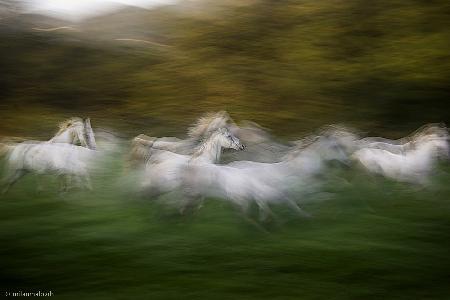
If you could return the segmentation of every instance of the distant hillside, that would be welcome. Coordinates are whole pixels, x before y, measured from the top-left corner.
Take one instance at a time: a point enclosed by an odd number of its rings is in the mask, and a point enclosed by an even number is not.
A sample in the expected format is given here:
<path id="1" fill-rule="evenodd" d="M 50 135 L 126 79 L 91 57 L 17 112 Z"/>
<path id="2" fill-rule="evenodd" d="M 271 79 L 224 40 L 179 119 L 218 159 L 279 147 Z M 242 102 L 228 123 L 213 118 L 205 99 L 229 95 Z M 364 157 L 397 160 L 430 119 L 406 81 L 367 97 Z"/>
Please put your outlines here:
<path id="1" fill-rule="evenodd" d="M 0 20 L 0 67 L 4 75 L 0 77 L 0 115 L 4 118 L 0 130 L 17 134 L 33 130 L 32 124 L 39 123 L 49 130 L 60 117 L 77 114 L 88 114 L 96 118 L 98 123 L 114 126 L 129 132 L 150 130 L 166 133 L 182 133 L 185 126 L 205 111 L 226 109 L 238 120 L 251 119 L 284 135 L 297 134 L 327 123 L 345 122 L 364 129 L 396 135 L 400 135 L 427 122 L 450 121 L 448 100 L 450 95 L 450 57 L 448 53 L 450 41 L 450 9 L 446 1 L 379 1 L 369 4 L 361 0 L 339 1 L 276 1 L 260 0 L 238 5 L 234 2 L 189 3 L 189 7 L 166 7 L 148 11 L 130 8 L 78 24 L 70 24 L 33 15 L 23 15 Z M 39 30 L 53 27 L 74 27 L 51 31 Z"/>

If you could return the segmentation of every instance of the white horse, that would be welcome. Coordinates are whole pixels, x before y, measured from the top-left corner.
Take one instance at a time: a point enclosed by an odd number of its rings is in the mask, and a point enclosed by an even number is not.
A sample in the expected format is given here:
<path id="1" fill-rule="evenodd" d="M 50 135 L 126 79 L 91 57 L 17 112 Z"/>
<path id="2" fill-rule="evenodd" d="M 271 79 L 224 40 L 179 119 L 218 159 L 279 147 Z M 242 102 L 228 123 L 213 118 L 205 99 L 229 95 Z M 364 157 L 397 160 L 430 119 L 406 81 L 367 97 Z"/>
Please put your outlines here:
<path id="1" fill-rule="evenodd" d="M 28 173 L 47 174 L 54 174 L 62 176 L 68 181 L 73 178 L 80 182 L 82 178 L 85 180 L 85 185 L 90 188 L 90 184 L 87 165 L 94 155 L 96 146 L 95 139 L 90 123 L 90 119 L 83 120 L 76 118 L 72 118 L 61 125 L 60 130 L 55 137 L 46 142 L 40 142 L 32 141 L 15 144 L 2 144 L 3 152 L 7 152 L 6 169 L 7 174 L 4 180 L 4 187 L 2 192 L 5 193 L 21 178 Z M 73 143 L 78 141 L 87 147 L 73 145 Z"/>
<path id="2" fill-rule="evenodd" d="M 189 155 L 193 153 L 198 145 L 212 133 L 216 131 L 217 129 L 227 127 L 232 121 L 229 115 L 224 110 L 216 113 L 209 113 L 199 119 L 188 131 L 188 138 L 183 140 L 175 137 L 166 137 L 160 138 L 152 137 L 142 134 L 139 135 L 132 140 L 129 160 L 132 165 L 137 165 L 146 161 L 150 156 L 153 149 L 165 150 L 181 154 Z"/>
<path id="3" fill-rule="evenodd" d="M 244 147 L 237 138 L 232 135 L 227 128 L 220 128 L 211 134 L 209 138 L 204 143 L 197 147 L 196 152 L 192 155 L 185 155 L 163 150 L 154 150 L 146 165 L 144 172 L 144 178 L 141 184 L 143 190 L 154 196 L 173 191 L 179 188 L 181 183 L 181 174 L 184 167 L 189 164 L 193 164 L 201 162 L 206 163 L 217 163 L 220 159 L 223 148 L 229 148 L 242 151 Z"/>
<path id="4" fill-rule="evenodd" d="M 397 140 L 392 140 L 384 138 L 374 137 L 368 137 L 357 141 L 357 147 L 361 149 L 364 148 L 368 148 L 385 150 L 392 153 L 399 154 L 403 154 L 406 152 L 415 148 L 416 141 L 428 135 L 434 134 L 442 138 L 447 139 L 448 137 L 448 131 L 444 124 L 428 124 L 423 126 L 408 136 Z"/>
<path id="5" fill-rule="evenodd" d="M 346 161 L 348 157 L 344 149 L 336 138 L 320 136 L 295 153 L 291 153 L 284 161 L 276 163 L 265 163 L 249 161 L 239 161 L 224 165 L 216 165 L 208 162 L 204 162 L 186 165 L 183 174 L 183 186 L 191 205 L 203 197 L 215 197 L 229 201 L 240 207 L 244 213 L 253 201 L 258 205 L 261 219 L 265 219 L 271 212 L 269 203 L 286 203 L 295 211 L 301 215 L 306 215 L 289 196 L 291 189 L 297 185 L 308 182 L 322 172 L 328 161 L 333 160 Z"/>
<path id="6" fill-rule="evenodd" d="M 364 148 L 357 151 L 351 157 L 358 162 L 366 169 L 370 172 L 403 182 L 414 183 L 424 185 L 428 184 L 428 177 L 432 170 L 437 160 L 442 157 L 448 157 L 449 146 L 447 137 L 444 137 L 438 134 L 429 134 L 417 138 L 414 142 L 414 148 L 408 149 L 400 153 L 394 153 L 387 150 L 374 148 Z"/>

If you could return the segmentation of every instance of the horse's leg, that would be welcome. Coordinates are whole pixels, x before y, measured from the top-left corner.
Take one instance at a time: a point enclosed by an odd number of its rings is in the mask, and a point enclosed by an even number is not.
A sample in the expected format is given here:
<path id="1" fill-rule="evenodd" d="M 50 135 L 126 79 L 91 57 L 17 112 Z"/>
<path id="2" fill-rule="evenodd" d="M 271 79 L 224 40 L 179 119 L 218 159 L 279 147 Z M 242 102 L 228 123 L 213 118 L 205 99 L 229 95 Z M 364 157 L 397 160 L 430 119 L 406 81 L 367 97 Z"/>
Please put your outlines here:
<path id="1" fill-rule="evenodd" d="M 64 193 L 68 191 L 71 180 L 70 175 L 61 174 L 63 175 L 59 175 L 60 181 L 60 193 Z"/>
<path id="2" fill-rule="evenodd" d="M 86 182 L 86 185 L 87 189 L 92 191 L 93 189 L 93 188 L 90 177 L 88 174 L 85 178 Z"/>
<path id="3" fill-rule="evenodd" d="M 285 200 L 290 207 L 299 215 L 303 217 L 310 218 L 311 216 L 311 215 L 302 210 L 293 200 L 288 197 L 286 197 Z"/>
<path id="4" fill-rule="evenodd" d="M 235 205 L 238 206 L 239 209 L 242 214 L 246 216 L 248 215 L 248 211 L 250 206 L 250 202 L 245 200 L 246 199 L 241 199 L 239 202 L 239 204 L 236 203 Z"/>
<path id="5" fill-rule="evenodd" d="M 256 201 L 259 208 L 259 219 L 261 222 L 267 220 L 269 216 L 274 216 L 274 215 L 269 206 L 265 201 L 257 200 L 259 201 Z"/>
<path id="6" fill-rule="evenodd" d="M 2 190 L 2 194 L 6 194 L 11 187 L 21 178 L 28 173 L 24 170 L 23 169 L 19 169 L 14 171 L 5 179 L 4 186 Z"/>
<path id="7" fill-rule="evenodd" d="M 199 210 L 203 207 L 204 199 L 204 197 L 203 196 L 199 197 L 199 198 L 197 202 L 196 209 Z"/>
<path id="8" fill-rule="evenodd" d="M 268 234 L 269 232 L 257 222 L 248 215 L 248 211 L 250 206 L 250 202 L 245 199 L 242 199 L 238 202 L 240 203 L 234 203 L 238 208 L 240 212 L 240 213 L 246 222 L 247 222 L 258 230 L 264 233 Z"/>
<path id="9" fill-rule="evenodd" d="M 188 203 L 184 203 L 184 205 L 183 203 L 179 209 L 179 211 L 180 215 L 184 215 L 188 209 L 189 205 Z"/>
<path id="10" fill-rule="evenodd" d="M 67 190 L 78 187 L 76 186 L 81 184 L 80 183 L 77 177 L 73 175 L 66 175 L 65 177 L 67 188 Z"/>
<path id="11" fill-rule="evenodd" d="M 42 176 L 38 176 L 37 179 L 37 193 L 40 193 L 44 191 L 43 182 L 42 184 L 43 180 L 42 179 L 44 175 L 40 175 Z"/>
<path id="12" fill-rule="evenodd" d="M 76 175 L 68 175 L 68 178 L 70 178 L 70 181 L 71 183 L 74 182 L 72 185 L 73 188 L 83 189 L 84 185 L 83 181 L 81 177 Z"/>
<path id="13" fill-rule="evenodd" d="M 90 177 L 88 173 L 86 173 L 81 176 L 81 177 L 84 181 L 84 187 L 89 190 L 92 191 L 93 189 L 91 182 Z"/>
<path id="14" fill-rule="evenodd" d="M 180 191 L 181 200 L 181 205 L 179 209 L 180 214 L 183 215 L 188 209 L 192 211 L 193 209 L 198 210 L 202 207 L 204 198 L 205 197 L 193 189 L 183 184 L 181 184 Z"/>
<path id="15" fill-rule="evenodd" d="M 202 204 L 203 197 L 194 195 L 184 195 L 183 198 L 183 203 L 179 210 L 180 214 L 183 215 L 187 212 L 185 211 L 191 210 L 191 211 L 196 207 L 198 207 L 198 203 Z"/>

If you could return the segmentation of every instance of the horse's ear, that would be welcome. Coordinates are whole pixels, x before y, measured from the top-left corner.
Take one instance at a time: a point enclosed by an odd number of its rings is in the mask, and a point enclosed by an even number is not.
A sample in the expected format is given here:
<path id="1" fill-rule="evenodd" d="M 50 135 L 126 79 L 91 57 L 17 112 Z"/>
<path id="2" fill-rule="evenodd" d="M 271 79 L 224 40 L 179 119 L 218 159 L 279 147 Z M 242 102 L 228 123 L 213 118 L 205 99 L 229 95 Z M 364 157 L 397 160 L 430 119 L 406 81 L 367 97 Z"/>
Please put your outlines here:
<path id="1" fill-rule="evenodd" d="M 222 111 L 219 112 L 218 115 L 223 118 L 230 119 L 230 117 L 227 111 L 222 110 Z"/>
<path id="2" fill-rule="evenodd" d="M 91 128 L 90 118 L 86 118 L 84 122 L 86 127 L 89 128 Z"/>
<path id="3" fill-rule="evenodd" d="M 84 121 L 85 125 L 85 130 L 87 134 L 87 140 L 90 148 L 95 150 L 96 148 L 96 144 L 93 130 L 92 129 L 90 121 L 90 118 L 86 118 Z"/>

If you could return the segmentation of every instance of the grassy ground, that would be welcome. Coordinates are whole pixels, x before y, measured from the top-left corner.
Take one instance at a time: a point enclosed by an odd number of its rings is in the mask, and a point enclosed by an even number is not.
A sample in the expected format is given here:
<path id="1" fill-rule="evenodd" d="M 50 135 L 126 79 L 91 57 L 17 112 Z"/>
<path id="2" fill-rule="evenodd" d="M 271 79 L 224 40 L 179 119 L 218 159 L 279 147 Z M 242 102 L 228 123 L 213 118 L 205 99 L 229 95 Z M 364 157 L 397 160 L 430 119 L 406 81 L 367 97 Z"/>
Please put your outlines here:
<path id="1" fill-rule="evenodd" d="M 31 176 L 18 183 L 0 202 L 0 282 L 2 291 L 52 290 L 57 299 L 338 299 L 444 299 L 448 297 L 450 210 L 448 175 L 441 173 L 437 175 L 431 188 L 422 190 L 347 171 L 341 175 L 350 180 L 351 184 L 329 184 L 326 188 L 328 196 L 314 195 L 303 206 L 312 216 L 309 220 L 299 218 L 283 207 L 275 208 L 277 218 L 261 225 L 265 230 L 258 228 L 246 221 L 225 203 L 210 198 L 202 209 L 190 216 L 179 216 L 175 210 L 160 203 L 140 198 L 119 184 L 120 162 L 108 164 L 109 172 L 94 178 L 95 189 L 91 192 L 75 191 L 62 196 L 53 190 L 56 180 L 48 177 L 44 183 L 46 190 L 36 193 L 36 178 Z"/>

